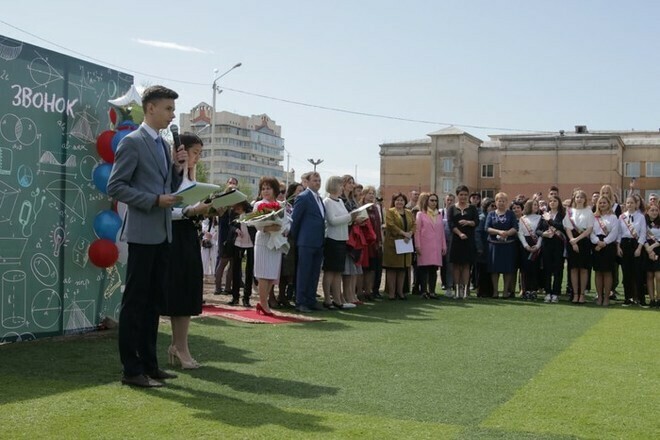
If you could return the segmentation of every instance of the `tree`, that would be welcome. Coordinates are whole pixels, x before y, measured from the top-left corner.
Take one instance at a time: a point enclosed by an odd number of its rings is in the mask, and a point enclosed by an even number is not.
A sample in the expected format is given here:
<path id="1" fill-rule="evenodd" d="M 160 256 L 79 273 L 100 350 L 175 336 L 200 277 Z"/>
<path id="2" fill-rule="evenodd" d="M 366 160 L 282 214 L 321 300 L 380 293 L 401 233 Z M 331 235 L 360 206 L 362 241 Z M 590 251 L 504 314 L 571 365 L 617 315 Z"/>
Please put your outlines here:
<path id="1" fill-rule="evenodd" d="M 199 182 L 209 183 L 209 175 L 208 168 L 206 164 L 200 161 L 198 161 L 196 165 L 196 180 Z"/>

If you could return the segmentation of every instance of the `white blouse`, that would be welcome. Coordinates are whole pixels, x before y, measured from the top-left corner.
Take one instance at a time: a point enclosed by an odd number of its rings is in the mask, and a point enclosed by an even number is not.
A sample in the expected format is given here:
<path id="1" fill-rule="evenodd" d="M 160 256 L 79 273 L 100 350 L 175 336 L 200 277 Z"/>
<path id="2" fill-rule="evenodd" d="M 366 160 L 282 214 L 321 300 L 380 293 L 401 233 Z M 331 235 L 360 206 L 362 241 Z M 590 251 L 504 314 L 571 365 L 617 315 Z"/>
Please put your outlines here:
<path id="1" fill-rule="evenodd" d="M 585 230 L 594 226 L 594 217 L 593 213 L 589 207 L 580 209 L 574 208 L 568 208 L 565 216 L 563 220 L 563 225 L 566 230 L 575 230 L 577 226 L 581 233 L 585 231 Z"/>
<path id="2" fill-rule="evenodd" d="M 539 223 L 542 218 L 542 216 L 538 214 L 531 214 L 529 215 L 525 215 L 519 220 L 518 237 L 523 246 L 523 247 L 528 246 L 528 244 L 525 237 L 529 236 L 533 236 L 537 237 L 537 245 L 541 247 L 542 241 L 542 236 L 537 236 L 536 231 L 538 228 Z"/>
<path id="3" fill-rule="evenodd" d="M 593 244 L 596 244 L 600 241 L 598 237 L 600 235 L 605 235 L 603 241 L 606 245 L 612 243 L 618 240 L 620 233 L 619 221 L 615 214 L 607 214 L 599 217 L 595 217 L 593 229 L 590 235 L 590 239 Z"/>
<path id="4" fill-rule="evenodd" d="M 646 241 L 646 221 L 644 215 L 637 211 L 633 214 L 626 212 L 619 217 L 620 233 L 620 238 L 616 241 L 620 243 L 621 239 L 626 238 L 632 238 L 637 239 L 638 243 L 643 245 Z M 636 236 L 637 237 L 633 237 L 633 230 Z"/>
<path id="5" fill-rule="evenodd" d="M 351 220 L 351 216 L 348 212 L 343 201 L 340 199 L 334 200 L 327 196 L 323 201 L 325 207 L 326 231 L 326 237 L 338 241 L 347 241 L 349 228 L 347 227 Z"/>

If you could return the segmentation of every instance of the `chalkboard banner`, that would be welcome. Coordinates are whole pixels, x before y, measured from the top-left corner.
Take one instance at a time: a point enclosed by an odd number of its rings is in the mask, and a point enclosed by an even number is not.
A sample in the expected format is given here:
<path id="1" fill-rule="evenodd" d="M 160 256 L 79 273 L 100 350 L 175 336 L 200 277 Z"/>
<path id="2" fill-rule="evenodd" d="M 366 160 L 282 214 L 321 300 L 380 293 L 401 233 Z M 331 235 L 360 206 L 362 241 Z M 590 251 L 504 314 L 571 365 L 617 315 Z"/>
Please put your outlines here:
<path id="1" fill-rule="evenodd" d="M 100 133 L 113 128 L 109 116 L 109 100 L 125 94 L 134 82 L 132 76 L 0 35 L 0 342 L 29 340 L 41 337 L 82 332 L 96 328 L 105 316 L 117 319 L 125 271 L 121 261 L 108 269 L 100 269 L 89 262 L 88 248 L 97 239 L 93 228 L 94 218 L 101 210 L 113 209 L 110 200 L 95 187 L 92 177 L 94 168 L 103 162 L 96 151 L 96 140 Z"/>

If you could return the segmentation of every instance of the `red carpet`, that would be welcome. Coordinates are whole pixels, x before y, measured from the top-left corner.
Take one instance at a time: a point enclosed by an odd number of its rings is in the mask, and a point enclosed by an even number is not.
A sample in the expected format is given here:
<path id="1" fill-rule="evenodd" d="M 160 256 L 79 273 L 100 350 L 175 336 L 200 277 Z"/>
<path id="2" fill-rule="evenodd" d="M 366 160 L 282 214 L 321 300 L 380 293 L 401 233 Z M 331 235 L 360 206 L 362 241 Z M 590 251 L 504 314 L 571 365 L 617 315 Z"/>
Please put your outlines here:
<path id="1" fill-rule="evenodd" d="M 308 322 L 323 321 L 323 319 L 310 317 L 302 315 L 274 311 L 275 316 L 266 316 L 257 313 L 255 308 L 236 307 L 227 305 L 203 305 L 202 316 L 217 316 L 244 322 L 260 324 L 274 324 L 295 323 Z"/>

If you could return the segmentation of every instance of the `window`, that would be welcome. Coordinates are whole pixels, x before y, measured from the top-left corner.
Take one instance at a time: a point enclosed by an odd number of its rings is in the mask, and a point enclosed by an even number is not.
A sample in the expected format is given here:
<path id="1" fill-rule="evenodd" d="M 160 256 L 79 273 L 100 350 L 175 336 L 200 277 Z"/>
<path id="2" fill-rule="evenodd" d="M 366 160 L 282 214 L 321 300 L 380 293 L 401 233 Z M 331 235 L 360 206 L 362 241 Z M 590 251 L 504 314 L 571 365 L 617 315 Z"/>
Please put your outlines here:
<path id="1" fill-rule="evenodd" d="M 624 176 L 627 177 L 640 177 L 640 162 L 628 162 L 624 163 Z"/>
<path id="2" fill-rule="evenodd" d="M 453 158 L 443 158 L 442 160 L 443 168 L 443 172 L 448 173 L 452 173 L 453 171 Z"/>
<path id="3" fill-rule="evenodd" d="M 646 162 L 646 177 L 660 177 L 660 162 Z"/>
<path id="4" fill-rule="evenodd" d="M 442 182 L 442 192 L 445 193 L 449 193 L 453 194 L 454 192 L 454 187 L 453 180 L 451 179 L 443 179 Z"/>
<path id="5" fill-rule="evenodd" d="M 492 164 L 483 164 L 481 167 L 481 177 L 484 178 L 493 178 L 494 176 L 494 165 Z"/>
<path id="6" fill-rule="evenodd" d="M 485 190 L 481 190 L 481 195 L 482 199 L 487 197 L 493 199 L 494 197 L 494 190 L 487 189 Z"/>

